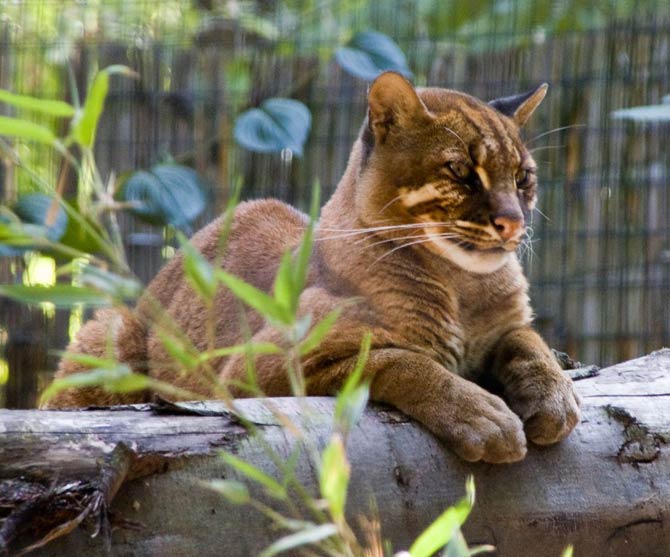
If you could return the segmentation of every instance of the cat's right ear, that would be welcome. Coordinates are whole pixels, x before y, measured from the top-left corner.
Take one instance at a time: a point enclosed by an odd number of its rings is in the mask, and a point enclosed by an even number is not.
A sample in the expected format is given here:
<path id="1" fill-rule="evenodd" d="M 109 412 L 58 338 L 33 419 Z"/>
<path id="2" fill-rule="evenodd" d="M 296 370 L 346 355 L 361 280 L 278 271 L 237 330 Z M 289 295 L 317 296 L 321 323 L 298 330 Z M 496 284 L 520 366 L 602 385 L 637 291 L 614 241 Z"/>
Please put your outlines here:
<path id="1" fill-rule="evenodd" d="M 411 84 L 401 75 L 395 72 L 385 72 L 376 78 L 370 88 L 368 95 L 368 124 L 375 137 L 376 142 L 380 144 L 384 142 L 390 130 L 394 127 L 402 128 L 423 118 L 429 118 L 429 112 Z"/>

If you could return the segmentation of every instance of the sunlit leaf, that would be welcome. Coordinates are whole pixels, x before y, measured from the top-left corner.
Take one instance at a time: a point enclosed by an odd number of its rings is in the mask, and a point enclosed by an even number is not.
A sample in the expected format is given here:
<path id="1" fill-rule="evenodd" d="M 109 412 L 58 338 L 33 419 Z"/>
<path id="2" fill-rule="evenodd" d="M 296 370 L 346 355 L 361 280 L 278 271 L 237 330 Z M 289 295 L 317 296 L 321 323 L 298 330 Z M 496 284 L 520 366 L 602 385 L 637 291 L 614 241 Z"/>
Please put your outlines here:
<path id="1" fill-rule="evenodd" d="M 275 498 L 282 500 L 286 498 L 286 488 L 273 478 L 261 470 L 250 463 L 231 454 L 221 451 L 220 455 L 224 462 L 232 467 L 249 479 L 261 485 L 266 489 L 267 493 Z"/>
<path id="2" fill-rule="evenodd" d="M 136 75 L 129 67 L 118 65 L 112 65 L 98 72 L 95 76 L 89 88 L 85 103 L 81 111 L 75 118 L 72 123 L 71 136 L 75 141 L 84 147 L 89 148 L 93 146 L 100 117 L 102 113 L 109 88 L 110 75 L 119 74 L 130 76 Z"/>
<path id="3" fill-rule="evenodd" d="M 254 152 L 269 153 L 279 152 L 285 149 L 289 149 L 297 156 L 303 156 L 303 147 L 311 126 L 311 115 L 309 109 L 302 103 L 293 99 L 277 98 L 267 99 L 259 108 L 249 109 L 240 115 L 235 122 L 234 131 L 235 138 L 240 145 Z"/>
<path id="4" fill-rule="evenodd" d="M 335 54 L 336 59 L 344 70 L 358 78 L 370 81 L 374 79 L 382 72 L 391 70 L 400 73 L 408 78 L 412 78 L 412 73 L 409 69 L 404 53 L 392 39 L 381 33 L 373 31 L 367 31 L 356 34 L 347 45 L 338 49 Z"/>
<path id="5" fill-rule="evenodd" d="M 98 307 L 111 305 L 108 299 L 100 291 L 91 288 L 62 284 L 47 287 L 43 286 L 29 286 L 14 284 L 12 285 L 0 285 L 0 295 L 26 304 L 37 305 L 47 302 L 52 303 L 59 308 L 68 308 L 78 304 L 82 304 L 91 307 Z"/>
<path id="6" fill-rule="evenodd" d="M 412 557 L 430 557 L 437 551 L 448 543 L 454 534 L 463 524 L 467 518 L 471 510 L 474 503 L 474 480 L 471 475 L 466 482 L 466 496 L 454 505 L 450 507 L 427 528 L 422 532 L 412 545 L 409 551 Z"/>
<path id="7" fill-rule="evenodd" d="M 322 496 L 327 502 L 331 515 L 336 522 L 343 521 L 349 480 L 350 476 L 350 466 L 347 459 L 343 441 L 340 435 L 334 434 L 329 444 L 323 452 L 321 456 L 320 481 L 320 491 Z"/>
<path id="8" fill-rule="evenodd" d="M 283 537 L 275 542 L 261 553 L 259 557 L 271 557 L 285 551 L 306 545 L 316 543 L 333 536 L 337 534 L 337 527 L 333 524 L 323 524 Z"/>
<path id="9" fill-rule="evenodd" d="M 201 485 L 222 495 L 231 503 L 238 505 L 245 504 L 250 501 L 250 494 L 245 484 L 235 480 L 210 480 L 205 482 L 200 482 Z"/>
<path id="10" fill-rule="evenodd" d="M 315 349 L 322 341 L 331 329 L 341 314 L 343 308 L 337 308 L 330 312 L 312 328 L 307 336 L 300 345 L 300 354 L 305 355 Z"/>
<path id="11" fill-rule="evenodd" d="M 131 175 L 121 186 L 118 196 L 122 200 L 133 204 L 131 212 L 141 219 L 151 224 L 158 225 L 172 225 L 186 231 L 190 231 L 190 225 L 202 212 L 206 205 L 204 186 L 197 173 L 190 168 L 184 166 L 169 164 L 161 164 L 153 167 L 148 171 L 139 171 Z"/>
<path id="12" fill-rule="evenodd" d="M 250 343 L 242 344 L 216 349 L 201 353 L 199 356 L 199 362 L 205 362 L 216 358 L 225 357 L 238 354 L 274 354 L 281 353 L 282 349 L 278 346 L 269 342 L 262 342 L 258 343 Z"/>
<path id="13" fill-rule="evenodd" d="M 41 403 L 45 402 L 62 390 L 73 388 L 91 387 L 98 386 L 109 392 L 121 393 L 147 389 L 150 385 L 150 379 L 145 375 L 133 373 L 126 364 L 117 364 L 113 367 L 102 369 L 94 369 L 90 371 L 72 374 L 55 380 L 45 389 L 40 398 Z"/>
<path id="14" fill-rule="evenodd" d="M 206 302 L 211 302 L 215 295 L 217 288 L 217 280 L 212 265 L 205 258 L 186 238 L 183 234 L 179 233 L 177 236 L 183 253 L 183 264 L 186 277 L 194 291 Z"/>
<path id="15" fill-rule="evenodd" d="M 75 109 L 72 105 L 60 100 L 43 99 L 30 96 L 16 94 L 5 90 L 0 90 L 0 101 L 19 108 L 60 117 L 72 117 L 75 113 Z"/>
<path id="16" fill-rule="evenodd" d="M 295 313 L 294 298 L 297 302 L 297 295 L 294 297 L 293 268 L 293 259 L 290 251 L 286 250 L 283 255 L 275 278 L 273 289 L 274 299 L 291 314 Z"/>
<path id="17" fill-rule="evenodd" d="M 123 301 L 128 301 L 137 299 L 141 294 L 143 290 L 142 284 L 133 278 L 122 276 L 107 270 L 91 265 L 86 265 L 82 270 L 78 280 L 84 285 L 90 286 L 98 290 L 106 293 L 115 299 Z"/>
<path id="18" fill-rule="evenodd" d="M 41 143 L 53 146 L 57 143 L 57 139 L 54 133 L 48 128 L 27 120 L 18 119 L 5 116 L 0 116 L 0 136 L 6 136 L 35 141 Z"/>
<path id="19" fill-rule="evenodd" d="M 562 557 L 573 557 L 573 552 L 574 550 L 572 545 L 570 545 L 566 547 L 562 554 Z"/>

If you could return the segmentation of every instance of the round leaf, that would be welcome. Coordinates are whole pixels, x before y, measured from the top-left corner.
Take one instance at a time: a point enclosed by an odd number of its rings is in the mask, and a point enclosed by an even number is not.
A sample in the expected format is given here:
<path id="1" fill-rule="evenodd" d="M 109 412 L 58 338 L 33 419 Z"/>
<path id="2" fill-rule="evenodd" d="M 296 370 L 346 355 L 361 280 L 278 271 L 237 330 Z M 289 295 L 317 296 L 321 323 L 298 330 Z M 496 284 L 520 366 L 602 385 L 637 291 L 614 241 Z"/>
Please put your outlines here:
<path id="1" fill-rule="evenodd" d="M 139 171 L 132 175 L 124 184 L 119 195 L 124 201 L 136 203 L 132 212 L 141 219 L 152 224 L 161 225 L 169 224 L 181 229 L 188 230 L 192 221 L 199 216 L 204 209 L 206 201 L 202 183 L 196 172 L 189 168 L 182 166 L 166 164 L 154 166 L 150 171 Z"/>
<path id="2" fill-rule="evenodd" d="M 47 239 L 54 242 L 60 240 L 65 232 L 68 222 L 68 217 L 64 210 L 56 200 L 44 194 L 28 194 L 20 197 L 14 207 L 15 214 L 25 223 L 37 225 L 45 227 Z"/>
<path id="3" fill-rule="evenodd" d="M 382 33 L 371 31 L 367 31 L 356 34 L 347 45 L 337 50 L 335 54 L 336 59 L 343 69 L 356 77 L 366 80 L 373 80 L 382 72 L 391 70 L 400 73 L 409 79 L 413 76 L 408 66 L 405 55 L 396 43 L 390 38 Z"/>
<path id="4" fill-rule="evenodd" d="M 244 147 L 254 152 L 269 153 L 279 152 L 285 149 L 289 149 L 297 156 L 303 156 L 303 147 L 311 126 L 311 115 L 309 109 L 302 103 L 293 99 L 279 98 L 273 98 L 265 101 L 260 107 L 248 110 L 240 115 L 236 121 L 234 131 L 235 139 Z"/>

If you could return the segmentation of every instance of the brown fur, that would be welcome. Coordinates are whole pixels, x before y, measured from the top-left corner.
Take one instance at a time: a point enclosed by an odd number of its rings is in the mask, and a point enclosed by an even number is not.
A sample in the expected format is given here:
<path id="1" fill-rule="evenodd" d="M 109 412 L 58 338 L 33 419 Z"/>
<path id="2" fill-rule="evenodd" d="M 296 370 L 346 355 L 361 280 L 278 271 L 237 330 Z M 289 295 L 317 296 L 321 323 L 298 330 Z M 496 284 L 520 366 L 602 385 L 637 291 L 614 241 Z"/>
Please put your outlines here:
<path id="1" fill-rule="evenodd" d="M 415 90 L 398 74 L 384 73 L 370 89 L 368 124 L 355 144 L 344 177 L 322 211 L 307 286 L 300 299 L 300 312 L 313 314 L 315 323 L 337 306 L 345 309 L 327 339 L 303 360 L 309 395 L 333 395 L 354 366 L 364 332 L 371 331 L 374 339 L 365 372 L 371 381 L 371 399 L 390 403 L 425 424 L 468 461 L 510 462 L 524 457 L 527 439 L 539 444 L 554 443 L 567 435 L 579 420 L 578 402 L 569 379 L 562 373 L 544 342 L 530 327 L 531 317 L 526 282 L 514 252 L 536 197 L 534 164 L 517 131 L 544 97 L 544 88 L 526 96 L 507 116 L 473 97 L 443 89 Z M 151 375 L 207 397 L 215 394 L 199 373 L 181 374 L 169 357 L 157 332 L 156 303 L 165 306 L 167 322 L 179 326 L 198 350 L 241 343 L 249 333 L 255 341 L 283 342 L 281 335 L 254 312 L 243 308 L 225 288 L 218 291 L 212 312 L 208 311 L 183 277 L 179 255 L 157 275 L 135 312 L 121 312 L 121 324 L 113 326 L 115 344 L 123 361 L 145 362 Z M 259 288 L 270 292 L 281 254 L 299 245 L 306 223 L 305 216 L 276 200 L 246 202 L 238 206 L 222 263 L 227 270 Z M 291 394 L 282 357 L 268 354 L 257 359 L 258 384 L 269 397 Z M 107 336 L 105 323 L 117 319 L 107 311 L 83 328 L 70 350 L 101 354 Z M 233 357 L 214 362 L 220 378 L 237 397 L 249 394 L 233 382 L 246 380 L 245 358 Z M 128 401 L 131 397 L 114 398 L 99 391 L 65 392 L 51 402 L 52 407 Z M 193 236 L 193 243 L 211 261 L 218 261 L 220 219 Z M 502 398 L 478 386 L 476 382 L 499 383 Z M 77 366 L 63 362 L 58 377 L 77 371 Z M 414 228 L 378 229 L 395 224 L 420 225 Z M 447 237 L 428 239 L 426 232 L 447 233 Z"/>

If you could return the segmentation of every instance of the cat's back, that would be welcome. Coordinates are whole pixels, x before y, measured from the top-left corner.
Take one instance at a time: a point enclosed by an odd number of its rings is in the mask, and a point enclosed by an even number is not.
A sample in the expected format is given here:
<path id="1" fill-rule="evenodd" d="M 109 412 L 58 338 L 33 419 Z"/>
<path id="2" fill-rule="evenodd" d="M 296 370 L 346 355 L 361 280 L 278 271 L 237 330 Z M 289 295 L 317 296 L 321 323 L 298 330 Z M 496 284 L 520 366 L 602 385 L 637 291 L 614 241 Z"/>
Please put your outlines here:
<path id="1" fill-rule="evenodd" d="M 308 217 L 296 209 L 278 200 L 272 198 L 242 202 L 236 208 L 227 238 L 224 233 L 225 215 L 216 219 L 196 233 L 190 240 L 193 246 L 201 252 L 209 262 L 222 266 L 229 272 L 264 290 L 270 290 L 281 257 L 285 250 L 294 248 L 300 242 L 308 221 Z M 170 305 L 179 291 L 185 290 L 187 286 L 183 273 L 183 256 L 180 252 L 161 269 L 148 288 L 155 300 L 165 307 Z"/>

